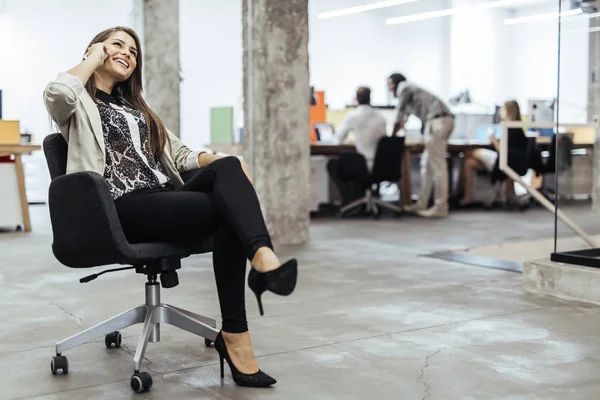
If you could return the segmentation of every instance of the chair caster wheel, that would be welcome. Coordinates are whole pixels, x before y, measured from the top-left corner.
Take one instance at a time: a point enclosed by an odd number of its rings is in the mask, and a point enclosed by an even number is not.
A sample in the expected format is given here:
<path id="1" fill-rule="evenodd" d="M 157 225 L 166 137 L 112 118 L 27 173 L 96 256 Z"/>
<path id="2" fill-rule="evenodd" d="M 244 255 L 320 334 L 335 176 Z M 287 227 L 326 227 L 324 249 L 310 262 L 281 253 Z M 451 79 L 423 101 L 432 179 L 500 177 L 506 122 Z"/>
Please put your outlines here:
<path id="1" fill-rule="evenodd" d="M 130 378 L 130 385 L 132 389 L 135 393 L 143 393 L 149 390 L 153 383 L 152 378 L 149 373 L 145 372 L 137 372 Z"/>
<path id="2" fill-rule="evenodd" d="M 23 232 L 23 227 L 21 225 L 17 225 L 15 229 L 16 229 L 16 232 Z"/>
<path id="3" fill-rule="evenodd" d="M 112 348 L 114 344 L 114 348 L 119 348 L 121 345 L 122 340 L 122 336 L 120 332 L 116 331 L 106 335 L 105 340 L 105 344 L 107 348 Z"/>
<path id="4" fill-rule="evenodd" d="M 50 365 L 51 371 L 53 375 L 57 375 L 58 371 L 58 370 L 62 370 L 63 374 L 67 374 L 69 369 L 69 365 L 68 360 L 65 356 L 59 356 L 52 357 Z"/>
<path id="5" fill-rule="evenodd" d="M 212 340 L 208 339 L 205 338 L 205 346 L 208 347 L 213 347 L 211 346 L 215 343 Z"/>

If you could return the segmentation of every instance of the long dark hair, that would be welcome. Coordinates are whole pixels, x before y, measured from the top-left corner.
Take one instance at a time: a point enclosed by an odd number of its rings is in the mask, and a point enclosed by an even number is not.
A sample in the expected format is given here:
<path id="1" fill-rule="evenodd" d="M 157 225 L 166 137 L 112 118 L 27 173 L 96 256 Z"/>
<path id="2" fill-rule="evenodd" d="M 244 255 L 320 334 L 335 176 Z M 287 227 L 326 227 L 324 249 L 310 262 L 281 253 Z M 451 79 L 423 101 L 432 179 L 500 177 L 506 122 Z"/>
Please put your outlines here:
<path id="1" fill-rule="evenodd" d="M 505 111 L 506 109 L 507 120 L 510 121 L 521 121 L 522 117 L 521 116 L 520 108 L 518 102 L 515 100 L 509 100 L 504 103 Z"/>
<path id="2" fill-rule="evenodd" d="M 114 33 L 120 31 L 127 33 L 134 39 L 138 52 L 136 56 L 137 66 L 130 77 L 125 81 L 117 83 L 111 94 L 127 105 L 141 112 L 146 122 L 147 126 L 150 150 L 156 157 L 160 157 L 162 154 L 167 141 L 167 130 L 160 118 L 152 110 L 143 98 L 142 67 L 143 58 L 141 45 L 137 33 L 132 29 L 127 27 L 117 26 L 117 27 L 106 29 L 94 37 L 88 46 L 105 41 Z M 86 89 L 89 95 L 96 100 L 96 88 L 95 75 L 93 74 L 88 81 L 86 85 Z"/>
<path id="3" fill-rule="evenodd" d="M 392 81 L 394 84 L 394 96 L 397 92 L 398 86 L 401 82 L 403 82 L 407 80 L 405 76 L 403 74 L 399 73 L 394 73 L 390 75 L 388 79 Z"/>

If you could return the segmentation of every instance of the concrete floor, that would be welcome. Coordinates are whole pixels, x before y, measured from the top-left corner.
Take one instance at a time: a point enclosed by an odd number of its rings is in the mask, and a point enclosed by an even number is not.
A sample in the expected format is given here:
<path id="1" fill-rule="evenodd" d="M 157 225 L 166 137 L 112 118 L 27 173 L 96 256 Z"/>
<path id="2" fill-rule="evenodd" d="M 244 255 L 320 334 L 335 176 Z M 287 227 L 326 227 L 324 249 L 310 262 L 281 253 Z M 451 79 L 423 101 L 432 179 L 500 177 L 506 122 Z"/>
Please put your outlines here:
<path id="1" fill-rule="evenodd" d="M 124 346 L 117 350 L 106 350 L 102 339 L 67 352 L 71 372 L 65 376 L 52 376 L 48 366 L 55 342 L 143 301 L 144 279 L 128 271 L 106 275 L 91 283 L 80 285 L 77 279 L 89 272 L 64 268 L 52 257 L 50 228 L 45 206 L 32 206 L 34 232 L 30 234 L 0 233 L 0 399 L 287 399 L 598 399 L 600 395 L 600 307 L 523 294 L 520 274 L 457 264 L 421 256 L 434 251 L 463 249 L 489 243 L 551 237 L 553 216 L 539 209 L 524 213 L 455 212 L 448 220 L 433 221 L 407 217 L 396 220 L 314 220 L 309 246 L 285 251 L 301 260 L 301 272 L 296 292 L 288 298 L 265 295 L 265 317 L 259 317 L 254 299 L 248 296 L 247 307 L 253 342 L 261 368 L 280 381 L 272 389 L 248 389 L 235 386 L 228 371 L 223 382 L 219 378 L 217 354 L 194 336 L 163 326 L 162 342 L 149 345 L 144 366 L 154 377 L 152 392 L 137 396 L 129 389 L 133 352 L 141 326 L 124 330 Z M 178 288 L 163 291 L 163 301 L 207 315 L 219 316 L 212 269 L 208 255 L 185 259 Z M 596 225 L 587 208 L 568 212 L 592 234 Z"/>

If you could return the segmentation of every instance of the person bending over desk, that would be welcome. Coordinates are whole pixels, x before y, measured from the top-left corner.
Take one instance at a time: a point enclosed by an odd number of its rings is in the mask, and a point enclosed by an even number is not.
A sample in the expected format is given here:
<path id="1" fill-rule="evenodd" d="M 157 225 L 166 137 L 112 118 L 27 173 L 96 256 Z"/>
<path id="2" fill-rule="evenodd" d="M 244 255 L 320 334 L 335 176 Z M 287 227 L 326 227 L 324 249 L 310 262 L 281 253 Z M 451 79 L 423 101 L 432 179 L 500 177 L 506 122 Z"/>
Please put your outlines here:
<path id="1" fill-rule="evenodd" d="M 474 171 L 486 171 L 491 173 L 498 167 L 499 159 L 500 141 L 496 138 L 493 132 L 490 135 L 490 140 L 495 150 L 485 149 L 478 149 L 465 153 L 461 177 L 461 186 L 463 190 L 463 196 L 458 205 L 462 207 L 467 207 L 472 204 L 472 178 Z M 508 128 L 508 156 L 510 161 L 511 156 L 515 157 L 524 157 L 528 144 L 524 131 L 520 128 Z M 520 107 L 516 100 L 506 101 L 500 111 L 501 119 L 505 121 L 521 121 Z M 507 197 L 509 202 L 515 202 L 514 181 L 507 177 L 506 185 Z"/>
<path id="2" fill-rule="evenodd" d="M 412 114 L 420 119 L 424 128 L 423 132 L 425 149 L 421 159 L 421 188 L 418 203 L 405 207 L 406 212 L 415 212 L 422 217 L 448 217 L 448 169 L 446 159 L 448 140 L 454 129 L 454 115 L 442 100 L 425 90 L 407 81 L 403 74 L 395 73 L 388 78 L 388 87 L 392 94 L 398 98 L 397 117 L 394 128 L 393 135 L 403 129 L 408 116 Z M 434 198 L 434 207 L 426 209 L 433 189 Z"/>
<path id="3" fill-rule="evenodd" d="M 357 155 L 344 154 L 342 163 L 339 159 L 333 159 L 328 162 L 328 171 L 340 193 L 344 205 L 364 195 L 366 189 L 365 184 L 366 177 L 373 165 L 376 150 L 379 140 L 386 135 L 386 119 L 371 107 L 371 90 L 367 87 L 358 87 L 356 94 L 357 108 L 349 113 L 345 118 L 336 133 L 335 138 L 336 143 L 343 143 L 350 132 L 354 133 Z"/>
<path id="4" fill-rule="evenodd" d="M 103 175 L 110 188 L 124 232 L 131 242 L 171 242 L 189 243 L 214 235 L 213 263 L 222 317 L 222 328 L 214 343 L 221 359 L 228 362 L 235 382 L 241 386 L 264 387 L 277 382 L 259 369 L 251 346 L 246 317 L 244 294 L 246 259 L 250 260 L 252 268 L 248 278 L 248 284 L 257 297 L 262 315 L 261 295 L 266 289 L 281 295 L 288 295 L 296 288 L 297 262 L 293 259 L 281 265 L 274 251 L 246 165 L 237 158 L 216 156 L 207 151 L 192 151 L 168 130 L 142 97 L 142 52 L 137 34 L 131 28 L 117 27 L 102 31 L 92 40 L 82 62 L 48 84 L 44 92 L 44 103 L 68 144 L 67 173 L 90 171 Z M 178 172 L 198 170 L 193 178 L 184 184 Z"/>

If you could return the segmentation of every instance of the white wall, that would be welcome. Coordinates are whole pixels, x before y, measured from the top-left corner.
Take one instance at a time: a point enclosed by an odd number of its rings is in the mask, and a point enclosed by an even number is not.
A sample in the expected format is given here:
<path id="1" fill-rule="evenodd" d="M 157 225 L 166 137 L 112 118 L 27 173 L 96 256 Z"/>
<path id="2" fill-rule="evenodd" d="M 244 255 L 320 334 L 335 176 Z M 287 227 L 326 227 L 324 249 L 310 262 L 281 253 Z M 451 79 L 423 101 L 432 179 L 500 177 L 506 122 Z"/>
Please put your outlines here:
<path id="1" fill-rule="evenodd" d="M 474 107 L 484 110 L 496 104 L 500 104 L 511 96 L 511 87 L 507 83 L 513 73 L 513 64 L 511 54 L 512 31 L 502 23 L 509 15 L 509 11 L 505 9 L 490 9 L 469 11 L 455 15 L 451 19 L 451 50 L 450 61 L 451 69 L 450 84 L 452 96 L 468 88 L 475 106 L 481 105 L 485 107 Z M 473 4 L 473 0 L 453 0 L 452 7 L 467 6 Z"/>
<path id="2" fill-rule="evenodd" d="M 242 116 L 242 90 L 243 64 L 241 0 L 180 0 L 180 60 L 183 80 L 181 84 L 181 137 L 191 148 L 208 144 L 210 136 L 210 116 L 209 111 L 210 107 L 229 106 L 235 107 L 235 117 L 237 122 Z"/>
<path id="3" fill-rule="evenodd" d="M 5 12 L 0 15 L 0 87 L 3 91 L 3 118 L 21 120 L 21 130 L 28 130 L 36 135 L 36 141 L 40 143 L 44 136 L 51 131 L 48 115 L 42 101 L 42 93 L 46 84 L 55 77 L 58 72 L 68 70 L 79 62 L 85 52 L 87 44 L 97 33 L 109 27 L 119 25 L 129 25 L 134 27 L 133 0 L 76 1 L 68 0 L 41 1 L 37 0 L 5 0 Z"/>
<path id="4" fill-rule="evenodd" d="M 452 17 L 452 48 L 451 59 L 452 69 L 451 84 L 453 93 L 469 87 L 474 101 L 489 105 L 513 98 L 519 100 L 523 113 L 527 112 L 528 99 L 551 99 L 557 97 L 557 83 L 558 27 L 556 19 L 531 22 L 513 25 L 503 25 L 503 19 L 508 18 L 526 16 L 559 11 L 556 2 L 541 2 L 533 6 L 521 7 L 512 10 L 500 9 L 470 12 Z M 561 52 L 561 100 L 560 119 L 565 122 L 586 122 L 588 53 L 589 40 L 587 18 L 563 18 Z M 453 6 L 468 5 L 473 0 L 453 0 Z"/>
<path id="5" fill-rule="evenodd" d="M 309 4 L 309 18 L 310 40 L 309 44 L 311 83 L 318 90 L 325 90 L 326 101 L 331 108 L 338 109 L 352 103 L 356 88 L 361 85 L 371 86 L 372 92 L 372 103 L 379 105 L 388 104 L 387 78 L 391 72 L 400 72 L 416 83 L 447 98 L 449 94 L 448 78 L 449 74 L 448 46 L 449 42 L 448 32 L 450 20 L 446 18 L 400 25 L 385 25 L 385 19 L 408 14 L 425 12 L 447 7 L 449 0 L 427 0 L 338 18 L 318 19 L 317 15 L 321 12 L 365 4 L 365 1 L 331 0 L 311 0 Z"/>
<path id="6" fill-rule="evenodd" d="M 556 20 L 545 20 L 520 24 L 512 26 L 513 34 L 513 60 L 517 69 L 511 86 L 515 97 L 520 103 L 526 113 L 527 99 L 551 99 L 557 96 L 558 26 Z M 560 120 L 564 122 L 583 123 L 587 122 L 588 85 L 587 81 L 589 46 L 588 20 L 581 17 L 568 17 L 563 19 L 561 49 L 561 67 Z M 526 8 L 517 10 L 515 17 L 557 11 L 557 5 L 542 5 L 537 7 Z"/>

